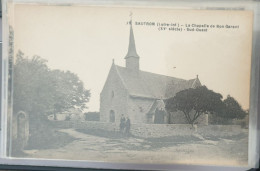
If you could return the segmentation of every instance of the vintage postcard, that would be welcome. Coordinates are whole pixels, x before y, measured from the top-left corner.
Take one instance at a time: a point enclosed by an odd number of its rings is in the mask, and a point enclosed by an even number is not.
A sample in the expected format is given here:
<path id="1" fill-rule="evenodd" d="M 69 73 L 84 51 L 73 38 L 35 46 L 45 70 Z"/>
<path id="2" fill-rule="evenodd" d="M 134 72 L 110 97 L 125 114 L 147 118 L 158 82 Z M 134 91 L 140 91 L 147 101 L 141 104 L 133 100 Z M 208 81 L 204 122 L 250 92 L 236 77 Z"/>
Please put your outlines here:
<path id="1" fill-rule="evenodd" d="M 9 4 L 9 74 L 10 96 L 8 140 L 8 155 L 12 157 L 99 161 L 103 162 L 181 164 L 248 166 L 248 128 L 252 38 L 253 13 L 249 11 L 193 10 L 182 10 L 158 8 L 136 8 L 118 7 L 17 4 Z"/>

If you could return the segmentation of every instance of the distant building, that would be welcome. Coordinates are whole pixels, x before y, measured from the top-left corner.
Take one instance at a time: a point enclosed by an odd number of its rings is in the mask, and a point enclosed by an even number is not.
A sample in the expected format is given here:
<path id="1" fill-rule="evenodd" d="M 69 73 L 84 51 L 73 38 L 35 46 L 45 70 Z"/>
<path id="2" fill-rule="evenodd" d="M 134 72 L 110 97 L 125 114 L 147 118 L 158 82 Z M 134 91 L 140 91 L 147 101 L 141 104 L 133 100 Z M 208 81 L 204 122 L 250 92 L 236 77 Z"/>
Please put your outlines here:
<path id="1" fill-rule="evenodd" d="M 164 123 L 170 123 L 169 115 L 165 109 L 164 100 L 175 96 L 176 93 L 182 90 L 190 88 L 194 88 L 201 85 L 200 81 L 198 77 L 194 79 L 186 80 L 158 74 L 142 71 L 139 68 L 139 60 L 140 58 L 136 51 L 134 35 L 132 25 L 130 27 L 130 34 L 128 52 L 125 58 L 126 66 L 123 67 L 116 65 L 113 60 L 106 82 L 100 95 L 100 121 L 107 122 L 119 122 L 122 115 L 130 117 L 131 123 L 156 123 L 156 113 L 160 113 Z M 162 119 L 158 119 L 158 123 L 162 121 Z"/>
<path id="2" fill-rule="evenodd" d="M 85 120 L 85 118 L 84 113 L 79 109 L 71 108 L 66 111 L 61 113 L 57 113 L 56 116 L 56 120 L 54 114 L 48 116 L 48 119 L 51 120 L 63 121 L 66 120 L 81 120 L 81 121 Z"/>

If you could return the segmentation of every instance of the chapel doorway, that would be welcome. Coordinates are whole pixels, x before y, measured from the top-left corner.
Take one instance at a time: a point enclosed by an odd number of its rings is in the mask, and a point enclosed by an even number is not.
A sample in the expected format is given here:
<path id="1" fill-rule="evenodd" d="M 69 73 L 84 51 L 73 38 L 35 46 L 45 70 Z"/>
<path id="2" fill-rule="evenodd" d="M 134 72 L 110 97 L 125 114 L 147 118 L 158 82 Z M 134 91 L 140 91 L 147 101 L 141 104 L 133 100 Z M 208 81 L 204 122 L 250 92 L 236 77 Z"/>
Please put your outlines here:
<path id="1" fill-rule="evenodd" d="M 115 114 L 114 110 L 110 110 L 109 121 L 111 122 L 115 122 Z"/>
<path id="2" fill-rule="evenodd" d="M 163 124 L 167 122 L 165 122 L 166 118 L 165 120 L 166 116 L 166 113 L 163 108 L 156 108 L 154 118 L 154 123 L 157 124 Z"/>

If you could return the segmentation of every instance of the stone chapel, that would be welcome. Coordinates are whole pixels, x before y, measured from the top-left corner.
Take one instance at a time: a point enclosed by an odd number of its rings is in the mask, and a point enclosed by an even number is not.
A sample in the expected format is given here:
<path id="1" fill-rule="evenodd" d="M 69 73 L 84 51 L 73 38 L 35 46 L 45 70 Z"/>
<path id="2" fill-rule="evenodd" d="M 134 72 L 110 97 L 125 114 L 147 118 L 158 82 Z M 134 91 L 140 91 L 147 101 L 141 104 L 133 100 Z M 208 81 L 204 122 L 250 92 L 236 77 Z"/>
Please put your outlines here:
<path id="1" fill-rule="evenodd" d="M 163 123 L 169 123 L 169 118 L 165 107 L 164 100 L 175 96 L 176 93 L 182 90 L 190 88 L 194 88 L 201 85 L 198 75 L 195 79 L 186 80 L 164 75 L 157 74 L 140 70 L 139 67 L 140 66 L 139 61 L 140 58 L 136 50 L 134 35 L 132 26 L 130 23 L 130 32 L 128 52 L 125 57 L 125 67 L 116 65 L 113 60 L 109 73 L 100 96 L 100 121 L 105 122 L 119 122 L 122 115 L 129 117 L 132 123 L 155 123 L 155 114 L 156 110 L 162 110 L 166 115 Z M 177 114 L 176 117 L 181 116 Z"/>

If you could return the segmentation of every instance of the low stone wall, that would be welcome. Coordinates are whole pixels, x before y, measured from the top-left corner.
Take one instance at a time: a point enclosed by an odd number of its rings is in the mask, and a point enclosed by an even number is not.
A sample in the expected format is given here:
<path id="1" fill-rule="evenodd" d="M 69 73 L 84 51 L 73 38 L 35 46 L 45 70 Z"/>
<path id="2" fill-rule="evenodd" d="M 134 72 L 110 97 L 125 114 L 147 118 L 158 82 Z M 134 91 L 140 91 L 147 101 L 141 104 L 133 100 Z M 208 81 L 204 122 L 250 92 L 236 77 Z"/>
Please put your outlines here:
<path id="1" fill-rule="evenodd" d="M 136 136 L 147 138 L 159 137 L 176 136 L 180 136 L 191 135 L 193 132 L 194 134 L 194 130 L 190 125 L 184 124 L 133 124 L 131 128 L 131 133 Z"/>
<path id="2" fill-rule="evenodd" d="M 194 129 L 191 125 L 187 124 L 147 124 L 137 125 L 133 124 L 131 129 L 131 133 L 134 135 L 146 138 L 158 137 L 177 136 L 188 136 L 197 133 L 203 136 L 204 137 L 209 137 L 213 136 L 220 137 L 231 136 L 240 134 L 242 132 L 241 127 L 242 126 L 236 125 L 199 125 L 195 126 L 198 128 Z"/>
<path id="3" fill-rule="evenodd" d="M 155 138 L 171 136 L 184 136 L 191 135 L 195 133 L 197 133 L 205 137 L 210 136 L 218 136 L 216 137 L 230 136 L 237 135 L 242 132 L 241 126 L 237 125 L 198 125 L 196 130 L 193 128 L 188 124 L 132 124 L 131 127 L 131 133 L 135 136 L 146 138 Z M 55 127 L 60 128 L 64 128 L 87 129 L 94 129 L 110 131 L 119 131 L 119 124 L 117 123 L 102 122 L 94 121 L 52 121 L 52 123 Z"/>

